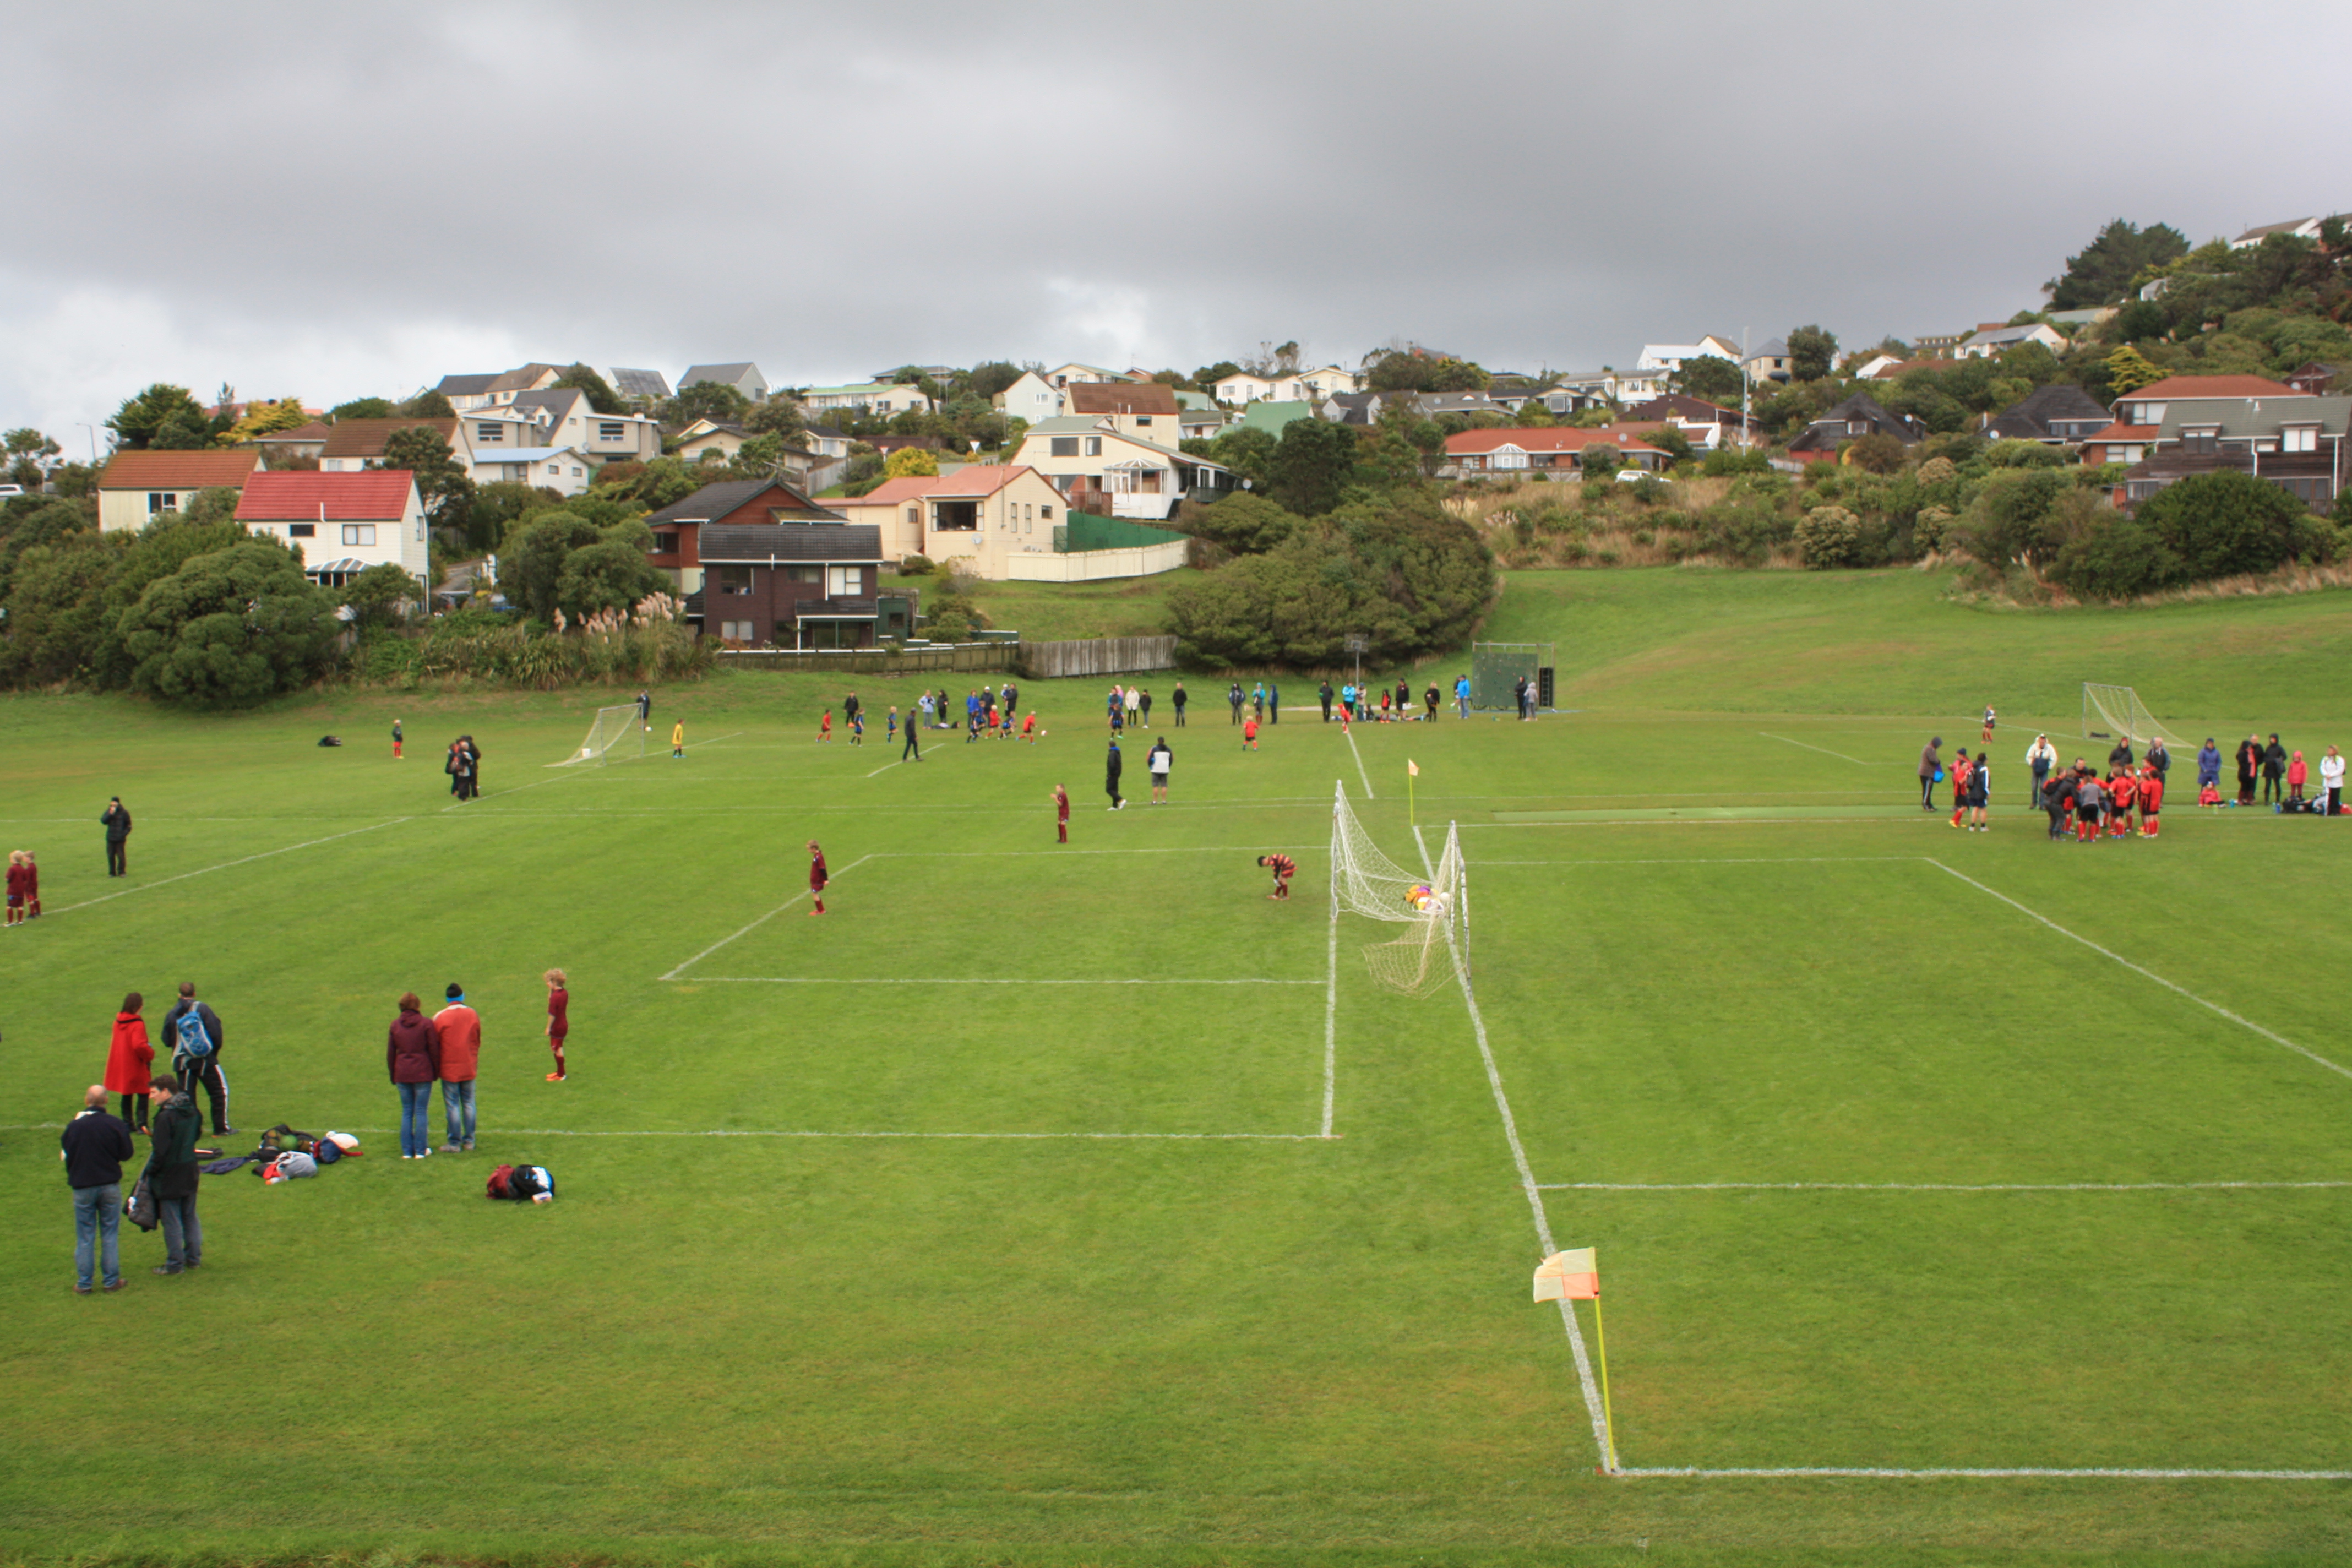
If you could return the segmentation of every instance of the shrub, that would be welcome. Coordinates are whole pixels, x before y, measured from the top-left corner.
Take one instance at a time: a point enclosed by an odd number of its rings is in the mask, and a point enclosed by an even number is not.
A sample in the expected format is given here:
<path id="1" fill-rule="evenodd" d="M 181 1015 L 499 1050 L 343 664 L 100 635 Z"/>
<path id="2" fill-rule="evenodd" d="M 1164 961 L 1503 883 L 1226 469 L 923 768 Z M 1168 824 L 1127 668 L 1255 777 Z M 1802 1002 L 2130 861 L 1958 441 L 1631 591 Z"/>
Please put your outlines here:
<path id="1" fill-rule="evenodd" d="M 1708 453 L 1700 462 L 1700 472 L 1706 478 L 1720 478 L 1772 473 L 1769 455 L 1761 449 L 1738 450 L 1724 449 Z"/>
<path id="2" fill-rule="evenodd" d="M 306 580 L 298 558 L 283 545 L 257 539 L 193 558 L 173 574 L 152 583 L 121 621 L 132 689 L 165 700 L 213 706 L 248 704 L 309 683 L 330 664 L 339 629 L 329 596 Z"/>
<path id="3" fill-rule="evenodd" d="M 1884 475 L 1895 473 L 1905 466 L 1907 451 L 1906 445 L 1898 437 L 1884 432 L 1874 432 L 1851 442 L 1844 450 L 1844 460 L 1870 473 Z"/>
<path id="4" fill-rule="evenodd" d="M 933 563 L 927 555 L 918 552 L 906 555 L 899 563 L 898 572 L 901 576 L 920 576 L 929 574 L 933 569 Z"/>
<path id="5" fill-rule="evenodd" d="M 1794 521 L 1774 506 L 1758 501 L 1732 500 L 1706 508 L 1696 519 L 1701 547 L 1706 552 L 1746 564 L 1759 564 L 1775 549 L 1787 543 L 1793 537 Z"/>
<path id="6" fill-rule="evenodd" d="M 884 464 L 884 472 L 887 478 L 919 477 L 934 477 L 940 472 L 936 454 L 923 447 L 907 447 L 892 452 Z"/>
<path id="7" fill-rule="evenodd" d="M 2144 517 L 2115 512 L 2063 546 L 2048 572 L 2051 578 L 2078 595 L 2090 598 L 2124 599 L 2166 587 L 2182 580 L 2184 567 L 2180 557 Z"/>
<path id="8" fill-rule="evenodd" d="M 1188 502 L 1181 506 L 1173 525 L 1180 531 L 1218 545 L 1237 555 L 1262 553 L 1274 549 L 1296 532 L 1303 521 L 1299 517 L 1269 499 L 1249 492 L 1236 492 L 1209 506 Z"/>
<path id="9" fill-rule="evenodd" d="M 1916 479 L 1921 485 L 1938 485 L 1950 482 L 1958 477 L 1958 469 L 1948 457 L 1938 456 L 1928 458 L 1921 464 L 1916 471 Z"/>
<path id="10" fill-rule="evenodd" d="M 1814 508 L 1796 522 L 1793 534 L 1805 564 L 1810 569 L 1826 569 L 1861 564 L 1864 544 L 1863 524 L 1857 514 L 1835 504 Z"/>
<path id="11" fill-rule="evenodd" d="M 2188 580 L 2269 572 L 2291 560 L 2327 561 L 2336 555 L 2339 538 L 2335 529 L 2279 487 L 2239 472 L 2226 470 L 2193 476 L 2165 488 L 2140 508 L 2138 515 L 2179 557 Z"/>
<path id="12" fill-rule="evenodd" d="M 1923 552 L 1941 551 L 1950 539 L 1956 514 L 1944 507 L 1932 505 L 1922 509 L 1917 514 L 1913 524 L 1913 538 L 1915 545 Z"/>

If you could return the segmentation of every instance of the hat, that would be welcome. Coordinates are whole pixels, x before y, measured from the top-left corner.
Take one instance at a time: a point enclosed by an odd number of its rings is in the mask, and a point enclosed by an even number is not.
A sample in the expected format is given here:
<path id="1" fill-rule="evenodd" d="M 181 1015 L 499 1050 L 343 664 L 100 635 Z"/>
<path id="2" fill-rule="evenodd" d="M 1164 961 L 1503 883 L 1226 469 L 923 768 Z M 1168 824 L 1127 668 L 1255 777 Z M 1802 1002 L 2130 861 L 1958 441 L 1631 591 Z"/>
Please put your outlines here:
<path id="1" fill-rule="evenodd" d="M 449 1000 L 462 1000 L 463 993 L 462 987 L 458 983 L 452 982 L 446 987 L 445 995 Z"/>

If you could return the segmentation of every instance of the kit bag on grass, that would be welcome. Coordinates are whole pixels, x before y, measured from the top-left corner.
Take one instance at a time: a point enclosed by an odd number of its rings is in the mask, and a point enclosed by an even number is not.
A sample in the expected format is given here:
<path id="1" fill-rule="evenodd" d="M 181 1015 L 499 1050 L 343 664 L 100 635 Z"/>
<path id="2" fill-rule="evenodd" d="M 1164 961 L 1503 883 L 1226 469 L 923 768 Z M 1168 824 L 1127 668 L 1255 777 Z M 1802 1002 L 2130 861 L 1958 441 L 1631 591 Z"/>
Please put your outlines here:
<path id="1" fill-rule="evenodd" d="M 490 1173 L 486 1184 L 486 1195 L 490 1198 L 544 1203 L 551 1201 L 555 1192 L 551 1175 L 544 1167 L 526 1165 L 499 1165 Z"/>

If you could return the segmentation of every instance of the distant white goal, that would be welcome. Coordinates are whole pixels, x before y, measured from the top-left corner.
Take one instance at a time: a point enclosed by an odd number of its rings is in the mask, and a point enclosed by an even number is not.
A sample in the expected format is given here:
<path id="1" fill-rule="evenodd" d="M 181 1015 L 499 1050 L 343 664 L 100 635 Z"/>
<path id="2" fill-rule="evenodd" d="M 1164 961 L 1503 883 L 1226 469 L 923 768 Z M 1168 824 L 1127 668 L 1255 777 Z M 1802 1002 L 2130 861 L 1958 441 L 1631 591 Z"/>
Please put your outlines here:
<path id="1" fill-rule="evenodd" d="M 1372 978 L 1383 987 L 1417 997 L 1431 994 L 1467 966 L 1469 929 L 1466 879 L 1457 831 L 1450 823 L 1440 859 L 1433 871 L 1413 874 L 1399 867 L 1378 847 L 1354 815 L 1341 784 L 1335 786 L 1331 846 L 1333 917 L 1344 911 L 1408 928 L 1397 937 L 1364 945 L 1362 952 Z"/>
<path id="2" fill-rule="evenodd" d="M 2085 740 L 2120 739 L 2142 746 L 2159 737 L 2174 747 L 2185 744 L 2149 712 L 2132 687 L 2084 682 L 2082 733 Z"/>
<path id="3" fill-rule="evenodd" d="M 644 730 L 638 720 L 638 708 L 633 704 L 598 709 L 585 742 L 573 754 L 553 766 L 570 766 L 592 762 L 602 763 L 614 747 L 631 734 L 636 735 L 635 751 L 625 750 L 625 755 L 644 755 Z"/>

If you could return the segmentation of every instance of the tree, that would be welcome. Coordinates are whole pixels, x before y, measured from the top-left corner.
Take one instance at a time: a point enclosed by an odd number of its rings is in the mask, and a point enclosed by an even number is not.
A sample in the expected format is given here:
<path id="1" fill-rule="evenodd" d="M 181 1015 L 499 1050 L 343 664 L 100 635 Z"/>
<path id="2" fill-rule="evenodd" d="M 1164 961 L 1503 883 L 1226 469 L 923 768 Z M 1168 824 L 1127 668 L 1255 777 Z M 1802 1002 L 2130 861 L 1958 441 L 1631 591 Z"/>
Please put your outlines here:
<path id="1" fill-rule="evenodd" d="M 2143 230 L 2119 218 L 2109 223 L 2080 254 L 2068 258 L 2064 273 L 2044 285 L 2054 310 L 2069 310 L 2102 307 L 2121 301 L 2140 274 L 2186 256 L 2189 247 L 2182 234 L 2161 222 Z"/>
<path id="2" fill-rule="evenodd" d="M 609 608 L 625 608 L 669 585 L 667 577 L 646 559 L 653 540 L 651 531 L 640 519 L 614 516 L 605 506 L 575 499 L 562 506 L 532 512 L 513 528 L 500 560 L 499 585 L 535 619 L 551 621 L 558 609 L 573 621 Z"/>
<path id="3" fill-rule="evenodd" d="M 412 473 L 430 521 L 436 526 L 457 528 L 465 524 L 476 489 L 464 466 L 457 460 L 445 437 L 428 426 L 417 425 L 396 430 L 386 439 L 383 458 L 375 466 L 384 469 L 406 469 Z"/>
<path id="4" fill-rule="evenodd" d="M 446 396 L 436 389 L 428 389 L 395 406 L 394 416 L 417 419 L 455 417 L 457 411 Z"/>
<path id="5" fill-rule="evenodd" d="M 194 557 L 172 574 L 152 584 L 122 618 L 123 647 L 131 662 L 131 688 L 162 700 L 204 706 L 246 705 L 307 684 L 327 668 L 338 631 L 330 597 L 305 579 L 299 558 L 281 542 L 250 537 L 232 547 Z"/>
<path id="6" fill-rule="evenodd" d="M 884 474 L 887 479 L 908 477 L 936 477 L 940 471 L 936 454 L 928 449 L 915 447 L 904 447 L 891 453 L 885 462 Z"/>
<path id="7" fill-rule="evenodd" d="M 1830 375 L 1836 359 L 1837 341 L 1834 335 L 1816 324 L 1792 329 L 1785 338 L 1790 351 L 1791 374 L 1799 382 L 1819 381 Z"/>
<path id="8" fill-rule="evenodd" d="M 560 506 L 533 511 L 519 521 L 509 531 L 499 559 L 499 585 L 511 602 L 521 605 L 529 616 L 550 622 L 560 605 L 564 568 L 573 552 L 600 542 L 603 531 L 588 518 Z"/>
<path id="9" fill-rule="evenodd" d="M 1897 437 L 1885 432 L 1874 432 L 1851 442 L 1843 452 L 1843 458 L 1870 473 L 1884 475 L 1898 472 L 1905 465 L 1908 448 Z"/>
<path id="10" fill-rule="evenodd" d="M 572 552 L 565 559 L 558 585 L 558 604 L 569 618 L 579 621 L 604 610 L 625 610 L 653 594 L 671 588 L 667 576 L 646 559 L 654 540 L 649 527 L 635 520 L 606 526 L 593 542 Z"/>
<path id="11" fill-rule="evenodd" d="M 575 363 L 564 370 L 552 384 L 552 388 L 578 390 L 585 394 L 593 411 L 600 415 L 619 415 L 628 411 L 628 405 L 594 369 L 583 363 Z"/>
<path id="12" fill-rule="evenodd" d="M 310 422 L 310 417 L 299 396 L 290 396 L 269 402 L 257 401 L 248 404 L 245 416 L 234 422 L 219 437 L 219 445 L 235 446 L 275 432 L 297 428 Z"/>
<path id="13" fill-rule="evenodd" d="M 27 427 L 8 431 L 0 437 L 0 457 L 5 457 L 7 479 L 29 491 L 40 490 L 61 451 L 60 444 L 37 429 Z"/>
<path id="14" fill-rule="evenodd" d="M 1174 526 L 1192 535 L 1216 543 L 1238 555 L 1263 553 L 1277 546 L 1304 525 L 1301 519 L 1268 499 L 1248 492 L 1234 492 L 1209 506 L 1187 501 L 1180 509 Z"/>
<path id="15" fill-rule="evenodd" d="M 2324 561 L 2335 554 L 2336 531 L 2280 487 L 2232 469 L 2194 475 L 2168 486 L 2142 505 L 2137 515 L 2179 558 L 2188 581 L 2273 571 L 2290 560 Z"/>
<path id="16" fill-rule="evenodd" d="M 1738 367 L 1721 356 L 1706 354 L 1685 360 L 1672 378 L 1675 389 L 1684 395 L 1721 404 L 1737 397 L 1742 388 L 1742 376 Z"/>
<path id="17" fill-rule="evenodd" d="M 660 420 L 666 426 L 677 430 L 691 425 L 698 419 L 708 418 L 716 423 L 740 423 L 751 410 L 750 401 L 735 387 L 725 383 L 705 380 L 680 391 L 660 408 Z"/>
<path id="18" fill-rule="evenodd" d="M 339 405 L 328 411 L 327 421 L 331 424 L 349 419 L 369 419 L 395 417 L 395 405 L 390 400 L 379 397 L 364 397 Z"/>
<path id="19" fill-rule="evenodd" d="M 2120 397 L 2163 379 L 2165 373 L 2129 344 L 2126 343 L 2114 350 L 2105 360 L 2109 389 L 2116 396 Z"/>
<path id="20" fill-rule="evenodd" d="M 352 611 L 359 624 L 367 627 L 389 624 L 401 603 L 420 601 L 424 592 L 416 579 L 394 563 L 380 563 L 364 569 L 338 590 L 330 591 Z"/>
<path id="21" fill-rule="evenodd" d="M 1381 392 L 1483 392 L 1489 386 L 1490 377 L 1476 363 L 1446 355 L 1433 355 L 1412 350 L 1386 351 L 1371 366 L 1367 378 L 1367 390 Z"/>
<path id="22" fill-rule="evenodd" d="M 1215 384 L 1241 373 L 1243 367 L 1229 359 L 1196 369 L 1192 378 L 1192 384 L 1201 391 L 1213 394 Z"/>
<path id="23" fill-rule="evenodd" d="M 562 499 L 559 491 L 518 481 L 498 481 L 478 487 L 468 505 L 463 532 L 467 548 L 491 553 L 501 552 L 509 528 L 522 515 L 560 502 Z"/>
<path id="24" fill-rule="evenodd" d="M 751 410 L 742 423 L 747 435 L 779 437 L 784 445 L 797 444 L 803 437 L 807 427 L 805 414 L 799 403 L 787 395 L 779 394 Z"/>
<path id="25" fill-rule="evenodd" d="M 1522 428 L 1552 428 L 1559 423 L 1540 397 L 1529 397 L 1524 401 L 1510 421 L 1513 426 Z"/>
<path id="26" fill-rule="evenodd" d="M 1021 367 L 1007 361 L 983 362 L 972 367 L 965 381 L 970 393 L 984 401 L 992 400 L 1019 380 L 1024 373 Z"/>
<path id="27" fill-rule="evenodd" d="M 1336 508 L 1354 466 L 1356 437 L 1350 426 L 1315 418 L 1300 418 L 1285 425 L 1268 465 L 1266 489 L 1272 500 L 1301 516 L 1320 515 Z"/>
<path id="28" fill-rule="evenodd" d="M 2063 547 L 2050 569 L 2051 577 L 2078 595 L 2085 598 L 2125 599 L 2173 585 L 2183 578 L 2180 558 L 2145 519 L 2116 511 Z"/>
<path id="29" fill-rule="evenodd" d="M 138 451 L 162 446 L 165 449 L 185 449 L 208 444 L 208 419 L 189 389 L 158 382 L 124 401 L 116 413 L 104 423 L 114 435 L 119 447 Z M 172 440 L 159 443 L 158 435 L 168 435 Z"/>

